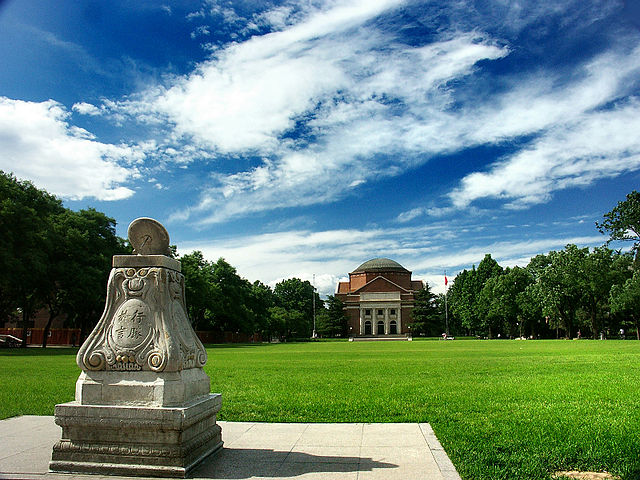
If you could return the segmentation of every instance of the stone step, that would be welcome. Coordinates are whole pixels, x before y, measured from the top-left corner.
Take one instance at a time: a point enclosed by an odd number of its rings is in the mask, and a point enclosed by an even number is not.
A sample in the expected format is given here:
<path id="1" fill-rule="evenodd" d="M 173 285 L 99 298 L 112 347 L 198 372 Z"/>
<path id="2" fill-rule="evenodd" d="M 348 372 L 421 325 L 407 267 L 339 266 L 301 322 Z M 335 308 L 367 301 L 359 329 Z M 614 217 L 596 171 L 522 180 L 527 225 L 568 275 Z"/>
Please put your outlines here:
<path id="1" fill-rule="evenodd" d="M 358 336 L 349 338 L 350 341 L 411 341 L 412 337 L 405 335 L 381 335 L 379 336 Z"/>

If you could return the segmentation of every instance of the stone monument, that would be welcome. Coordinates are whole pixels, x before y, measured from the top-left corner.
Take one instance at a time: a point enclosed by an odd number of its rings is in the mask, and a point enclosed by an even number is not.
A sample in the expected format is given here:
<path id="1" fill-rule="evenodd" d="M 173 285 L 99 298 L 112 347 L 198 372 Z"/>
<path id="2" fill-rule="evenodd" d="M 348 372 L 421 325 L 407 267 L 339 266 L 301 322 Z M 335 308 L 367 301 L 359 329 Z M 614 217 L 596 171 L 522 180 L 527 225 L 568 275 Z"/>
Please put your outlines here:
<path id="1" fill-rule="evenodd" d="M 210 394 L 210 380 L 203 368 L 207 360 L 206 351 L 193 330 L 186 315 L 184 292 L 184 278 L 179 261 L 169 257 L 169 234 L 159 222 L 148 218 L 138 218 L 131 223 L 128 230 L 129 241 L 134 248 L 134 255 L 115 255 L 108 283 L 105 310 L 95 328 L 80 348 L 76 361 L 82 371 L 76 384 L 75 401 L 55 406 L 55 422 L 62 427 L 62 438 L 54 445 L 50 471 L 120 475 L 184 477 L 189 470 L 210 454 L 222 447 L 221 429 L 215 420 L 221 405 L 221 394 Z"/>

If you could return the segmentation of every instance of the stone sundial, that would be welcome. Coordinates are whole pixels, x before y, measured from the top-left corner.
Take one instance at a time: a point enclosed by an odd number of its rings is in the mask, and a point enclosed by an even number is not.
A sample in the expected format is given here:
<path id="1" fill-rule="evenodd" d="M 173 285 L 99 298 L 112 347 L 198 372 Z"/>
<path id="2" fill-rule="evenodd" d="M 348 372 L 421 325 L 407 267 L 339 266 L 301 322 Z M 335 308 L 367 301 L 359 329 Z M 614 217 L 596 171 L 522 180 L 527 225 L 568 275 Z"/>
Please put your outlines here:
<path id="1" fill-rule="evenodd" d="M 168 255 L 170 252 L 169 245 L 170 241 L 168 232 L 162 224 L 152 218 L 142 217 L 131 222 L 128 228 L 128 238 L 134 249 L 134 253 L 140 255 Z"/>
<path id="2" fill-rule="evenodd" d="M 182 477 L 208 455 L 222 447 L 221 429 L 215 420 L 221 405 L 221 394 L 210 394 L 210 379 L 203 369 L 207 360 L 207 353 L 189 322 L 185 300 L 185 281 L 179 261 L 169 257 L 169 235 L 163 225 L 154 219 L 142 217 L 133 221 L 128 228 L 128 237 L 135 255 L 115 255 L 107 287 L 105 310 L 94 329 L 79 349 L 76 360 L 82 372 L 76 384 L 76 400 L 55 406 L 55 421 L 62 429 L 62 438 L 53 448 L 50 471 L 63 472 L 172 477 Z"/>

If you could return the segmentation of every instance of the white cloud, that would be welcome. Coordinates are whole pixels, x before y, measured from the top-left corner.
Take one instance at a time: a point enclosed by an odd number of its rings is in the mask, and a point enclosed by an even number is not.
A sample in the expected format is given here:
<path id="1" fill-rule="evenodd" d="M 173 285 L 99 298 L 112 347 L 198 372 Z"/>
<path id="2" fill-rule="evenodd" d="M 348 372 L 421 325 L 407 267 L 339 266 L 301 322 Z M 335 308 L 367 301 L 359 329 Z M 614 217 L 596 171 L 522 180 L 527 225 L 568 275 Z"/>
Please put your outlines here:
<path id="1" fill-rule="evenodd" d="M 72 110 L 80 114 L 84 115 L 97 116 L 102 114 L 102 110 L 92 104 L 85 102 L 80 102 L 72 105 Z"/>
<path id="2" fill-rule="evenodd" d="M 139 174 L 135 163 L 143 159 L 143 153 L 138 149 L 125 145 L 106 144 L 96 141 L 91 133 L 68 123 L 69 113 L 59 104 L 51 100 L 43 102 L 29 102 L 0 97 L 0 169 L 14 173 L 17 177 L 31 180 L 39 187 L 64 198 L 77 199 L 91 197 L 101 200 L 118 200 L 130 197 L 134 193 L 132 189 L 123 185 L 129 182 Z"/>
<path id="3" fill-rule="evenodd" d="M 242 236 L 219 240 L 214 243 L 207 241 L 183 242 L 180 251 L 181 255 L 199 249 L 208 260 L 215 261 L 221 256 L 238 269 L 238 273 L 251 281 L 260 280 L 272 286 L 283 279 L 295 277 L 311 281 L 315 273 L 317 290 L 324 296 L 334 293 L 338 282 L 364 261 L 380 256 L 394 259 L 413 272 L 413 278 L 429 281 L 438 294 L 445 290 L 440 280 L 445 269 L 451 282 L 458 272 L 480 262 L 486 253 L 490 253 L 503 267 L 516 265 L 525 266 L 533 256 L 553 250 L 559 250 L 569 243 L 585 246 L 602 245 L 603 236 L 562 237 L 527 240 L 477 242 L 469 246 L 468 241 L 458 244 L 450 242 L 460 234 L 450 230 L 448 224 L 425 227 L 361 230 L 334 230 L 315 232 L 306 230 Z"/>
<path id="4" fill-rule="evenodd" d="M 640 63 L 640 50 L 636 36 L 612 42 L 609 50 L 569 72 L 538 71 L 502 77 L 498 86 L 486 83 L 484 63 L 501 60 L 516 48 L 461 19 L 439 32 L 431 44 L 416 47 L 402 43 L 393 31 L 379 27 L 372 21 L 402 5 L 393 1 L 362 1 L 352 2 L 305 3 L 301 6 L 281 5 L 253 17 L 253 22 L 280 30 L 220 47 L 189 76 L 175 78 L 167 87 L 153 87 L 136 99 L 104 105 L 111 111 L 157 125 L 169 122 L 171 140 L 192 147 L 193 154 L 183 149 L 182 162 L 214 157 L 232 164 L 235 158 L 258 158 L 249 167 L 225 168 L 224 174 L 212 172 L 197 203 L 175 213 L 172 218 L 207 224 L 274 209 L 333 202 L 381 178 L 399 175 L 437 156 L 480 145 L 507 144 L 531 135 L 532 142 L 512 158 L 543 147 L 553 150 L 552 142 L 571 141 L 572 131 L 587 125 L 594 112 L 634 90 Z M 464 9 L 472 9 L 470 16 L 494 27 L 504 21 L 506 31 L 517 31 L 550 15 L 565 20 L 570 28 L 582 28 L 579 19 L 597 12 L 600 17 L 613 9 L 571 1 L 535 6 L 520 2 L 473 8 L 461 1 L 442 8 L 451 10 L 453 18 L 463 17 Z M 640 168 L 633 159 L 626 169 L 609 168 L 619 157 L 616 145 L 600 148 L 601 162 L 583 157 L 571 163 L 574 173 L 547 168 L 542 160 L 534 165 L 540 178 L 523 184 L 522 194 L 509 206 L 518 207 L 545 200 L 555 190 Z M 470 174 L 452 194 L 454 206 L 465 207 L 483 195 L 511 200 L 506 179 L 490 171 Z M 451 205 L 433 206 L 433 201 L 397 216 L 403 223 L 424 214 L 439 216 L 450 211 Z M 222 15 L 225 8 L 211 2 L 211 12 Z M 227 12 L 228 22 L 235 23 L 237 15 Z M 613 108 L 611 118 L 615 124 L 619 111 Z M 605 161 L 608 166 L 600 175 L 597 170 Z"/>
<path id="5" fill-rule="evenodd" d="M 640 139 L 637 134 L 640 128 L 640 101 L 634 99 L 622 105 L 618 105 L 609 110 L 589 112 L 567 125 L 551 129 L 525 149 L 514 154 L 494 165 L 486 172 L 475 172 L 462 179 L 460 187 L 451 193 L 452 202 L 459 207 L 466 207 L 473 201 L 484 198 L 497 198 L 509 200 L 508 207 L 522 208 L 533 204 L 547 202 L 554 191 L 573 187 L 589 185 L 598 179 L 617 176 L 640 168 Z"/>

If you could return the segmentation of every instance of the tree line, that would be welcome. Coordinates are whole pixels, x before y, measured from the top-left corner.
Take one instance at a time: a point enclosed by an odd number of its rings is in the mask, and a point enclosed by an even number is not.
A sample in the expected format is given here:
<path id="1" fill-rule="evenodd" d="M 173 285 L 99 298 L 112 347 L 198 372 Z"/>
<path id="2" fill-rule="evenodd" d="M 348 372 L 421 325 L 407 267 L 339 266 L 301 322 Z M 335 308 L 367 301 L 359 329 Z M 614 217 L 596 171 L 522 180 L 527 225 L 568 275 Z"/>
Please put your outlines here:
<path id="1" fill-rule="evenodd" d="M 117 236 L 115 220 L 92 208 L 76 211 L 64 207 L 61 200 L 28 182 L 16 179 L 13 175 L 0 171 L 0 320 L 15 319 L 22 327 L 23 346 L 26 346 L 27 333 L 37 312 L 45 310 L 49 316 L 42 339 L 45 347 L 53 320 L 62 316 L 65 328 L 79 328 L 84 339 L 101 316 L 105 304 L 106 286 L 113 255 L 133 253 L 128 241 Z M 340 301 L 331 295 L 325 303 L 309 282 L 294 278 L 282 281 L 272 288 L 258 281 L 251 283 L 238 275 L 235 269 L 222 258 L 214 263 L 206 261 L 200 251 L 178 257 L 184 273 L 188 312 L 195 329 L 249 333 L 259 333 L 268 338 L 309 338 L 313 332 L 315 296 L 316 331 L 320 334 L 333 336 L 346 331 L 346 322 Z M 178 256 L 173 245 L 174 256 Z"/>
<path id="2" fill-rule="evenodd" d="M 221 332 L 258 333 L 265 339 L 294 339 L 311 338 L 315 320 L 316 334 L 332 337 L 345 334 L 347 330 L 347 321 L 342 302 L 331 294 L 326 301 L 322 300 L 311 283 L 297 278 L 284 279 L 272 288 L 259 281 L 251 282 L 239 276 L 235 268 L 221 258 L 216 262 L 208 262 L 199 250 L 179 257 L 185 277 L 185 292 L 189 317 L 196 330 L 212 330 Z"/>
<path id="3" fill-rule="evenodd" d="M 434 294 L 428 284 L 417 293 L 411 327 L 414 335 L 438 336 L 443 332 L 490 337 L 516 337 L 591 336 L 633 329 L 640 340 L 638 324 L 640 309 L 640 272 L 638 257 L 640 242 L 640 194 L 633 191 L 597 224 L 598 230 L 610 236 L 606 245 L 592 249 L 568 245 L 562 250 L 536 256 L 524 267 L 502 268 L 489 254 L 475 267 L 461 272 L 454 279 L 446 297 Z M 36 312 L 45 310 L 49 317 L 42 340 L 45 347 L 52 320 L 63 316 L 65 327 L 81 329 L 81 339 L 86 336 L 100 317 L 104 307 L 107 280 L 113 255 L 132 253 L 129 243 L 116 235 L 115 220 L 94 209 L 75 211 L 65 208 L 59 199 L 32 184 L 0 171 L 0 319 L 15 318 L 22 327 L 23 346 Z M 174 254 L 182 263 L 188 312 L 195 329 L 248 334 L 259 333 L 265 339 L 310 338 L 314 329 L 319 336 L 347 336 L 347 319 L 342 302 L 332 294 L 323 302 L 311 283 L 297 278 L 282 280 L 272 288 L 259 281 L 250 282 L 239 275 L 234 267 L 221 258 L 214 262 L 207 261 L 200 250 L 180 256 L 172 246 Z M 630 252 L 611 250 L 608 242 L 616 240 L 634 242 Z"/>
<path id="4" fill-rule="evenodd" d="M 492 338 L 504 337 L 508 338 L 521 337 L 545 338 L 562 336 L 570 338 L 576 336 L 597 338 L 601 335 L 621 335 L 632 329 L 640 341 L 639 317 L 640 311 L 640 271 L 638 259 L 640 243 L 640 193 L 633 191 L 595 225 L 601 233 L 610 235 L 608 241 L 602 246 L 591 249 L 569 244 L 564 249 L 534 256 L 526 267 L 502 268 L 488 253 L 477 266 L 457 274 L 448 292 L 449 329 L 454 333 Z M 446 329 L 444 318 L 444 296 L 435 296 L 428 287 L 417 295 L 413 331 L 428 335 L 438 335 Z M 630 241 L 634 244 L 628 253 L 608 248 L 612 241 Z"/>

